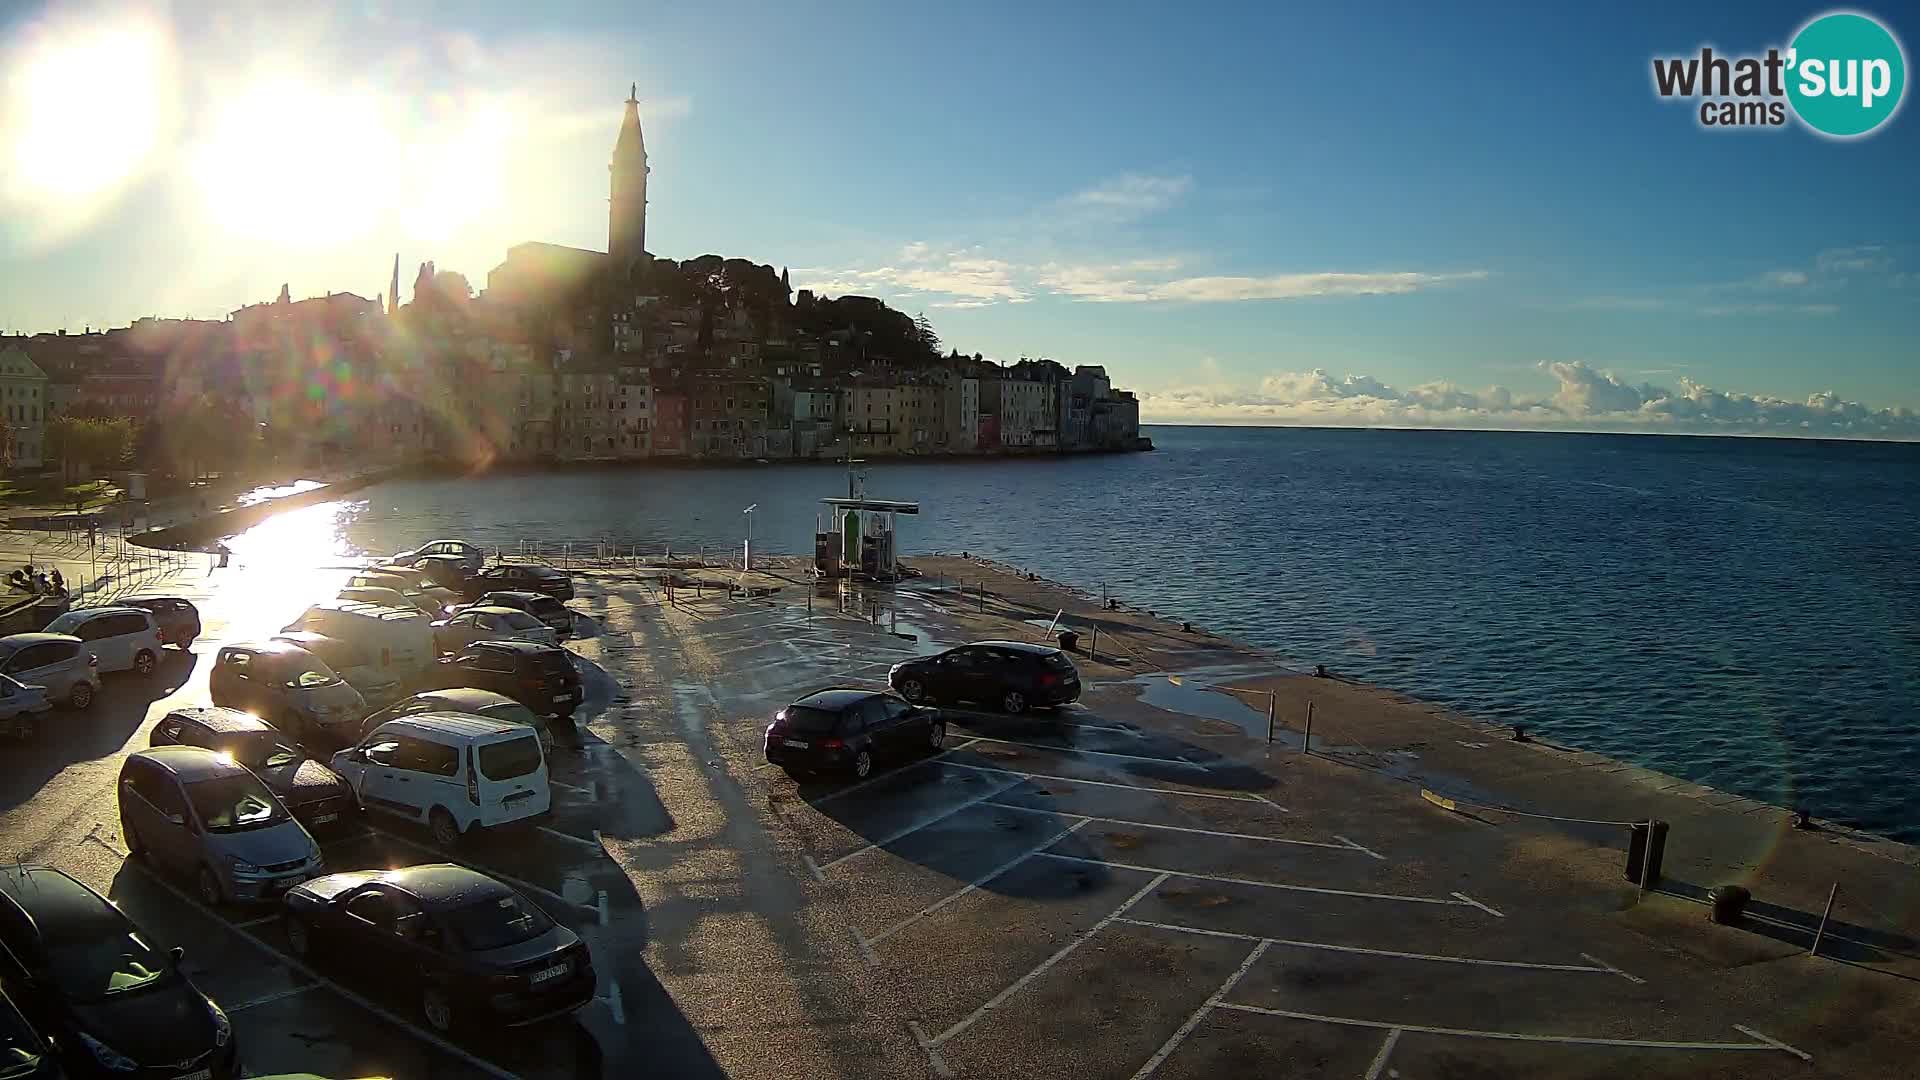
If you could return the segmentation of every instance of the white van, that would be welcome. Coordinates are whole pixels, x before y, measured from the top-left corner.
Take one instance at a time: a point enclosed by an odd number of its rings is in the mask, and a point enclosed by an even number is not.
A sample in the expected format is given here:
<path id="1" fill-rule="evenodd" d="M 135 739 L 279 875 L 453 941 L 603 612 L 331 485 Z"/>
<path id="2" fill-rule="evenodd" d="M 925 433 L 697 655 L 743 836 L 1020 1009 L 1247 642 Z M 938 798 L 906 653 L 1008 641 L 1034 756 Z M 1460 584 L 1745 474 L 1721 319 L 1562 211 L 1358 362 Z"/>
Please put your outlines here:
<path id="1" fill-rule="evenodd" d="M 436 659 L 435 638 L 431 619 L 411 606 L 400 608 L 346 600 L 335 600 L 312 606 L 297 620 L 283 629 L 283 633 L 312 632 L 365 648 L 383 671 L 402 683 L 410 683 L 431 669 Z"/>
<path id="2" fill-rule="evenodd" d="M 51 621 L 44 630 L 48 633 L 78 636 L 88 653 L 95 657 L 102 673 L 132 670 L 144 677 L 151 677 L 157 668 L 161 639 L 160 632 L 151 612 L 141 608 L 117 606 L 73 608 Z"/>
<path id="3" fill-rule="evenodd" d="M 547 766 L 538 733 L 526 725 L 466 714 L 433 712 L 410 715 L 383 723 L 358 744 L 334 755 L 331 767 L 353 787 L 364 809 L 427 824 L 435 842 L 449 847 L 470 829 L 495 827 L 533 819 L 550 811 L 552 798 Z"/>

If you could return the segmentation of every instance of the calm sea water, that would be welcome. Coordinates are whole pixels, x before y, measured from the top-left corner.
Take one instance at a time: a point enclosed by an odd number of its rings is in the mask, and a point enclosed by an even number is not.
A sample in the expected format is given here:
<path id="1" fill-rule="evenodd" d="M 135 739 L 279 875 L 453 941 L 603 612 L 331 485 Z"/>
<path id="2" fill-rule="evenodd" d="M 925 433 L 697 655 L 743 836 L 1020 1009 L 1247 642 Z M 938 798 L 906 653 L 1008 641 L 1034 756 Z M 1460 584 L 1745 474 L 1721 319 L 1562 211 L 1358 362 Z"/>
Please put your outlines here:
<path id="1" fill-rule="evenodd" d="M 971 550 L 1174 615 L 1313 663 L 1701 782 L 1920 842 L 1920 542 L 1920 446 L 1559 434 L 1156 428 L 1157 453 L 1044 460 L 871 465 L 869 495 L 921 501 L 924 515 L 903 521 L 903 551 Z M 385 553 L 440 535 L 510 545 L 525 537 L 738 551 L 748 504 L 761 550 L 810 551 L 818 497 L 846 493 L 844 468 L 820 466 L 497 474 L 475 479 L 395 483 L 368 490 L 340 516 L 343 545 Z"/>

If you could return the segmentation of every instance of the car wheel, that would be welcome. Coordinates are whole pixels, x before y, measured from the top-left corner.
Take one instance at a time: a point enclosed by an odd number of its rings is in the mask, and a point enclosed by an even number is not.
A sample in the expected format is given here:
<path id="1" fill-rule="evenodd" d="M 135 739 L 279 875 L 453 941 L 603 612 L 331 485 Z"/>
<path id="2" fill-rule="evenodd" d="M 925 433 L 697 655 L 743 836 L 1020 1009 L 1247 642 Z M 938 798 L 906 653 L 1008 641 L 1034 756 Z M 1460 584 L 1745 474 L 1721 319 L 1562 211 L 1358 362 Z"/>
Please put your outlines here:
<path id="1" fill-rule="evenodd" d="M 94 692 L 90 683 L 83 681 L 74 684 L 69 693 L 68 702 L 71 707 L 78 711 L 86 711 L 90 706 L 94 697 Z"/>
<path id="2" fill-rule="evenodd" d="M 852 766 L 854 775 L 862 780 L 871 775 L 874 763 L 870 750 L 863 749 L 857 754 Z"/>
<path id="3" fill-rule="evenodd" d="M 422 993 L 422 1008 L 425 1018 L 432 1029 L 443 1034 L 450 1032 L 454 1025 L 454 1016 L 451 1003 L 445 992 L 438 988 L 429 987 Z"/>
<path id="4" fill-rule="evenodd" d="M 436 844 L 445 848 L 450 848 L 457 844 L 461 836 L 459 826 L 451 814 L 443 808 L 437 807 L 430 813 L 428 821 L 431 837 Z"/>
<path id="5" fill-rule="evenodd" d="M 128 850 L 128 858 L 139 859 L 144 857 L 147 849 L 136 828 L 129 822 L 122 822 L 123 839 Z"/>
<path id="6" fill-rule="evenodd" d="M 1009 690 L 1004 695 L 1001 702 L 1003 710 L 1008 714 L 1017 715 L 1023 713 L 1027 709 L 1028 703 L 1023 692 L 1016 690 Z"/>
<path id="7" fill-rule="evenodd" d="M 940 753 L 944 747 L 945 724 L 936 720 L 929 725 L 929 748 L 932 753 Z"/>
<path id="8" fill-rule="evenodd" d="M 143 677 L 149 677 L 153 675 L 157 666 L 156 656 L 152 651 L 143 649 L 137 653 L 134 659 L 134 670 Z"/>
<path id="9" fill-rule="evenodd" d="M 908 702 L 919 703 L 927 699 L 923 683 L 918 678 L 907 678 L 900 683 L 899 688 L 901 694 Z"/>
<path id="10" fill-rule="evenodd" d="M 305 921 L 292 915 L 286 915 L 284 928 L 289 950 L 296 959 L 307 960 L 311 945 L 311 929 Z"/>
<path id="11" fill-rule="evenodd" d="M 219 880 L 209 868 L 202 866 L 196 876 L 196 887 L 200 900 L 209 907 L 219 906 L 224 899 Z"/>

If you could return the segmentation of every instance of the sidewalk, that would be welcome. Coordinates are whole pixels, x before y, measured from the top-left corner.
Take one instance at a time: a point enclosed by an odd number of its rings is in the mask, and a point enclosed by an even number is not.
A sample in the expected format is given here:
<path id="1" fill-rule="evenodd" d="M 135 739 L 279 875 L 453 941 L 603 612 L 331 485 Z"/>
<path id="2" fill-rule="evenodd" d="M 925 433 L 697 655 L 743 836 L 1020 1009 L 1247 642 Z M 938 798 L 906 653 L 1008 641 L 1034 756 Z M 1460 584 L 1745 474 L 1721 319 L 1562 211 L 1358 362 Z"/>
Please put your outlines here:
<path id="1" fill-rule="evenodd" d="M 58 568 L 77 603 L 97 603 L 131 592 L 183 570 L 205 570 L 216 558 L 198 552 L 153 550 L 133 543 L 114 530 L 102 529 L 90 546 L 86 532 L 53 532 L 0 530 L 0 577 L 31 564 L 36 572 L 50 573 Z M 27 593 L 0 588 L 0 596 L 10 601 L 25 597 Z"/>

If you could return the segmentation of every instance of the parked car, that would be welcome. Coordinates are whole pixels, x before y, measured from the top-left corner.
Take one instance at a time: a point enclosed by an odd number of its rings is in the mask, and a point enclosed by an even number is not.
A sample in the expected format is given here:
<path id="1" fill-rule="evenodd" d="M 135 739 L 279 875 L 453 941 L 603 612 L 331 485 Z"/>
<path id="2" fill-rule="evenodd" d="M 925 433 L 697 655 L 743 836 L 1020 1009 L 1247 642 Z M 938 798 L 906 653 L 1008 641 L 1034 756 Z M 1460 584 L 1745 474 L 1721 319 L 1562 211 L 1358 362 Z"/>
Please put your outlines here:
<path id="1" fill-rule="evenodd" d="M 847 771 L 862 779 L 870 775 L 877 761 L 938 751 L 944 744 L 945 724 L 937 710 L 916 706 L 887 692 L 866 689 L 838 688 L 812 692 L 779 711 L 765 731 L 765 758 L 794 774 L 822 770 Z"/>
<path id="2" fill-rule="evenodd" d="M 494 591 L 522 591 L 543 594 L 564 602 L 575 598 L 575 593 L 569 574 L 557 568 L 539 563 L 502 563 L 486 568 L 465 578 L 463 593 L 473 598 Z"/>
<path id="3" fill-rule="evenodd" d="M 127 606 L 143 608 L 152 614 L 159 630 L 162 643 L 173 645 L 187 652 L 202 631 L 200 616 L 196 606 L 190 601 L 179 597 L 154 596 L 129 598 L 120 602 Z"/>
<path id="4" fill-rule="evenodd" d="M 294 622 L 282 628 L 283 633 L 306 631 L 318 633 L 364 647 L 392 677 L 404 682 L 414 679 L 431 666 L 435 657 L 432 619 L 411 604 L 398 607 L 341 600 L 312 605 Z"/>
<path id="5" fill-rule="evenodd" d="M 172 709 L 156 724 L 150 736 L 150 746 L 184 745 L 203 748 L 227 755 L 260 778 L 285 805 L 299 823 L 314 835 L 337 834 L 358 830 L 360 813 L 351 789 L 343 779 L 296 744 L 285 733 L 253 715 L 229 708 L 200 706 Z"/>
<path id="6" fill-rule="evenodd" d="M 575 614 L 559 599 L 542 593 L 512 590 L 500 590 L 482 594 L 473 601 L 471 607 L 506 607 L 522 611 L 533 616 L 552 629 L 561 640 L 572 635 Z"/>
<path id="7" fill-rule="evenodd" d="M 539 733 L 543 750 L 550 754 L 554 746 L 554 736 L 545 719 L 523 704 L 502 694 L 476 688 L 453 688 L 420 692 L 366 717 L 361 724 L 360 740 L 389 720 L 425 712 L 449 712 L 473 714 L 500 721 L 527 725 Z"/>
<path id="8" fill-rule="evenodd" d="M 52 709 L 45 687 L 23 684 L 5 675 L 0 675 L 0 734 L 24 740 L 35 736 L 39 733 L 42 717 Z M 0 1059 L 0 1070 L 4 1069 L 4 1059 Z M 0 1071 L 0 1078 L 4 1077 L 4 1072 Z"/>
<path id="9" fill-rule="evenodd" d="M 199 898 L 208 905 L 269 899 L 324 869 L 319 845 L 262 780 L 237 761 L 213 750 L 187 746 L 162 746 L 133 753 L 123 762 L 119 784 L 119 809 L 124 840 L 131 856 L 151 858 L 159 867 L 192 877 Z"/>
<path id="10" fill-rule="evenodd" d="M 558 645 L 558 637 L 553 629 L 531 614 L 514 608 L 474 606 L 462 609 L 447 619 L 434 623 L 436 649 L 442 655 L 460 652 L 475 642 L 499 640 L 524 641 L 547 645 Z"/>
<path id="11" fill-rule="evenodd" d="M 0 992 L 0 1076 L 8 1080 L 59 1080 L 62 1075 L 54 1049 L 46 1038 L 4 992 Z M 0 982 L 4 982 L 4 969 L 0 967 Z"/>
<path id="12" fill-rule="evenodd" d="M 1052 707 L 1074 702 L 1082 692 L 1078 671 L 1064 652 L 1049 646 L 1017 641 L 990 640 L 977 642 L 895 664 L 889 672 L 889 684 L 908 700 L 987 703 L 1013 715 L 1033 707 Z"/>
<path id="13" fill-rule="evenodd" d="M 423 574 L 411 568 L 395 567 L 381 567 L 357 573 L 348 581 L 348 588 L 374 588 L 389 589 L 399 593 L 412 605 L 435 618 L 441 618 L 466 603 L 464 597 L 454 590 L 432 584 Z"/>
<path id="14" fill-rule="evenodd" d="M 57 1043 L 67 1071 L 77 1076 L 135 1075 L 222 1080 L 236 1076 L 236 1046 L 229 1017 L 181 971 L 182 949 L 159 951 L 150 937 L 106 898 L 64 872 L 41 865 L 0 865 L 0 980 L 36 1027 Z"/>
<path id="15" fill-rule="evenodd" d="M 467 589 L 467 583 L 477 571 L 465 558 L 452 555 L 428 555 L 420 558 L 414 565 L 423 575 L 429 584 L 459 592 L 462 596 L 470 595 Z"/>
<path id="16" fill-rule="evenodd" d="M 305 650 L 321 660 L 359 693 L 367 707 L 376 708 L 386 705 L 399 697 L 404 689 L 402 683 L 390 673 L 390 669 L 381 667 L 370 650 L 363 645 L 310 631 L 293 631 L 276 635 L 271 641 L 288 644 Z"/>
<path id="17" fill-rule="evenodd" d="M 469 687 L 494 691 L 521 703 L 537 714 L 569 718 L 584 701 L 583 684 L 569 652 L 556 646 L 514 641 L 480 641 L 454 656 L 443 658 L 429 675 L 425 685 L 434 688 Z"/>
<path id="18" fill-rule="evenodd" d="M 87 710 L 101 687 L 97 657 L 85 649 L 80 639 L 71 635 L 41 632 L 10 635 L 0 639 L 0 672 L 22 683 L 44 687 L 50 699 L 77 710 Z"/>
<path id="19" fill-rule="evenodd" d="M 226 644 L 218 652 L 209 679 L 209 693 L 215 705 L 251 712 L 298 739 L 319 749 L 350 744 L 355 724 L 366 710 L 362 696 L 326 663 L 305 649 L 284 642 Z"/>
<path id="20" fill-rule="evenodd" d="M 485 564 L 486 552 L 475 544 L 463 540 L 442 539 L 430 542 L 412 550 L 401 552 L 389 558 L 386 562 L 398 566 L 417 566 L 422 559 L 437 557 L 458 559 L 469 573 L 476 572 Z"/>
<path id="21" fill-rule="evenodd" d="M 336 595 L 337 599 L 404 609 L 412 608 L 433 619 L 444 617 L 443 605 L 417 594 L 410 595 L 390 587 L 350 585 L 341 589 Z"/>
<path id="22" fill-rule="evenodd" d="M 450 847 L 472 828 L 486 829 L 526 821 L 548 813 L 552 803 L 546 763 L 538 735 L 523 725 L 466 714 L 428 712 L 388 721 L 365 737 L 359 745 L 334 754 L 332 768 L 351 784 L 365 809 L 426 824 L 435 842 Z"/>
<path id="23" fill-rule="evenodd" d="M 597 980 L 587 945 L 524 895 L 492 877 L 458 865 L 441 864 L 337 874 L 311 881 L 290 892 L 283 903 L 288 948 L 300 959 L 332 957 L 361 968 L 361 974 L 385 988 L 402 979 L 429 1026 L 443 1034 L 463 1026 L 519 1026 L 571 1013 L 593 999 Z"/>
<path id="24" fill-rule="evenodd" d="M 162 640 L 153 614 L 143 608 L 119 606 L 74 608 L 56 618 L 45 628 L 47 633 L 70 634 L 79 638 L 85 649 L 97 659 L 99 670 L 104 673 L 132 670 L 144 677 L 151 677 L 156 671 Z"/>

